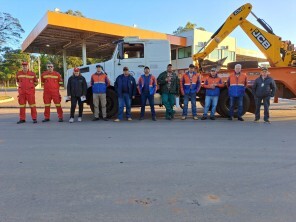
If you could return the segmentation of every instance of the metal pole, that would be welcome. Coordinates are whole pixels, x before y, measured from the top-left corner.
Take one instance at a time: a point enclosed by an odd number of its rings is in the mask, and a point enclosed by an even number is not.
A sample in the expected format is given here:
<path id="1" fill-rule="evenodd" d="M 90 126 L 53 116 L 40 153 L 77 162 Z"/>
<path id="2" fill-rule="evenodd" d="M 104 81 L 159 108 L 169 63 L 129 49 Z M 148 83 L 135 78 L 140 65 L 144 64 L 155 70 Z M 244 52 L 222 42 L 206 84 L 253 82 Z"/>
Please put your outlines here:
<path id="1" fill-rule="evenodd" d="M 86 43 L 84 39 L 82 41 L 82 55 L 83 65 L 86 66 L 87 65 L 86 56 Z"/>

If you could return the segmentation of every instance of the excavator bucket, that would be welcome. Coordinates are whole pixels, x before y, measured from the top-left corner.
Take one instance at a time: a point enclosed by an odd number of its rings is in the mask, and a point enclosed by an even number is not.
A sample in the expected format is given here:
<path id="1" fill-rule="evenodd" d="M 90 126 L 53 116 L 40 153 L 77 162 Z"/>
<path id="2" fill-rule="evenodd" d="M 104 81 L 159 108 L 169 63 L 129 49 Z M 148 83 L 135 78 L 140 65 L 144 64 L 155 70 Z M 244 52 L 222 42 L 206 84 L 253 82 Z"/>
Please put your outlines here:
<path id="1" fill-rule="evenodd" d="M 199 71 L 201 71 L 205 73 L 206 73 L 210 72 L 211 68 L 216 68 L 217 71 L 219 71 L 223 65 L 227 58 L 228 57 L 225 57 L 215 62 L 208 60 L 198 60 L 199 66 Z"/>

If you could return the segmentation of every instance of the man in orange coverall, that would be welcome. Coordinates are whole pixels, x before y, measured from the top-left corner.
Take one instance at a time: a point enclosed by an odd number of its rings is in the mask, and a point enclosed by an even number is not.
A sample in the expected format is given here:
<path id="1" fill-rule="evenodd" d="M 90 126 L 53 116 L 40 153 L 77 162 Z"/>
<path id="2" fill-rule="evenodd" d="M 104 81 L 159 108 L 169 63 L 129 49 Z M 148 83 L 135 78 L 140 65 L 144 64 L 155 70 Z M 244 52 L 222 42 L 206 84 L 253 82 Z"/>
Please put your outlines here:
<path id="1" fill-rule="evenodd" d="M 41 76 L 41 81 L 44 86 L 44 90 L 43 99 L 45 107 L 44 116 L 44 120 L 42 120 L 42 122 L 46 122 L 50 121 L 50 112 L 51 100 L 53 100 L 57 110 L 59 120 L 57 121 L 62 122 L 63 122 L 63 111 L 61 105 L 61 96 L 59 91 L 59 87 L 64 84 L 61 76 L 58 72 L 54 71 L 54 67 L 52 63 L 48 63 L 47 66 L 47 71 L 43 72 Z"/>
<path id="2" fill-rule="evenodd" d="M 33 123 L 37 123 L 37 114 L 35 100 L 35 86 L 37 86 L 38 82 L 38 81 L 34 72 L 29 71 L 27 62 L 22 62 L 22 70 L 17 72 L 16 76 L 16 80 L 18 84 L 18 91 L 19 95 L 18 96 L 18 100 L 20 107 L 20 120 L 16 123 L 18 124 L 25 123 L 26 121 L 26 104 L 28 101 L 28 103 L 31 108 L 31 116 L 33 120 Z"/>

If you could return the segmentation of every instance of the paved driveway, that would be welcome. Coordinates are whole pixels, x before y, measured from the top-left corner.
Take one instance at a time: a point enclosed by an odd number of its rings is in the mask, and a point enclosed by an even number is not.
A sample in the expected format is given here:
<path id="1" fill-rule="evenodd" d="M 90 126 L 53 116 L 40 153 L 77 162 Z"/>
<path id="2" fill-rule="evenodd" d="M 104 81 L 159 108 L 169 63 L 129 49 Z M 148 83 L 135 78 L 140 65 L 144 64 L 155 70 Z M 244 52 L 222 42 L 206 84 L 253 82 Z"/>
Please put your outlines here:
<path id="1" fill-rule="evenodd" d="M 296 123 L 295 110 L 280 111 L 272 111 L 272 124 L 252 123 L 253 115 L 247 113 L 245 122 L 231 121 L 223 119 L 200 121 L 189 119 L 185 121 L 178 120 L 170 121 L 165 120 L 163 110 L 158 110 L 158 122 L 153 122 L 148 118 L 143 121 L 123 122 L 119 123 L 98 121 L 91 122 L 92 114 L 88 110 L 82 123 L 58 123 L 54 112 L 51 122 L 34 124 L 30 122 L 20 125 L 15 124 L 18 118 L 17 109 L 1 109 L 0 124 L 0 222 L 59 222 L 63 221 L 124 222 L 142 221 L 157 222 L 214 222 L 248 222 L 252 221 L 269 222 L 294 222 L 296 217 L 296 164 L 295 135 Z M 132 111 L 138 116 L 138 107 Z M 66 120 L 69 115 L 66 110 Z M 40 112 L 39 119 L 43 118 Z"/>

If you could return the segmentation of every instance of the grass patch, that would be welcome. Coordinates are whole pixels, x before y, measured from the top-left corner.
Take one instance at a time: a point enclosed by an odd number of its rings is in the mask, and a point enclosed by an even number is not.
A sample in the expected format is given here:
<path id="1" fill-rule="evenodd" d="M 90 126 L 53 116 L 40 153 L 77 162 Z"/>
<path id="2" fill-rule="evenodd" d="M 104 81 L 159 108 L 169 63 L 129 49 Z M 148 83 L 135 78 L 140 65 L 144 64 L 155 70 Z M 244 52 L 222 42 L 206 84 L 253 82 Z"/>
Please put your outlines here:
<path id="1" fill-rule="evenodd" d="M 4 100 L 12 98 L 11 96 L 0 96 L 0 100 Z"/>

